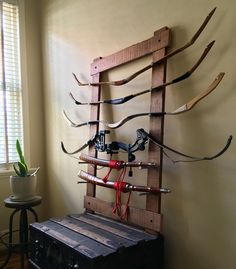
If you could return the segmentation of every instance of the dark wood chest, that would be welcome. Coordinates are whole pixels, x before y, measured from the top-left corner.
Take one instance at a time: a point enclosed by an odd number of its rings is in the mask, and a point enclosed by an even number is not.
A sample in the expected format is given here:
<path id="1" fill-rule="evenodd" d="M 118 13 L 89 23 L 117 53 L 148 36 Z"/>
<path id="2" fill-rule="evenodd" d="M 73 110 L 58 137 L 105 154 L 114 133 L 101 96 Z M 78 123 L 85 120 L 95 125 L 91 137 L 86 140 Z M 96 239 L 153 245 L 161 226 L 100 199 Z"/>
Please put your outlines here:
<path id="1" fill-rule="evenodd" d="M 64 269 L 69 268 L 92 269 L 122 269 L 161 268 L 163 256 L 163 239 L 161 235 L 155 236 L 145 232 L 118 222 L 100 216 L 85 213 L 81 215 L 71 215 L 61 218 L 53 218 L 47 221 L 40 223 L 35 223 L 30 226 L 31 245 L 30 252 L 30 263 L 32 268 L 49 269 Z"/>

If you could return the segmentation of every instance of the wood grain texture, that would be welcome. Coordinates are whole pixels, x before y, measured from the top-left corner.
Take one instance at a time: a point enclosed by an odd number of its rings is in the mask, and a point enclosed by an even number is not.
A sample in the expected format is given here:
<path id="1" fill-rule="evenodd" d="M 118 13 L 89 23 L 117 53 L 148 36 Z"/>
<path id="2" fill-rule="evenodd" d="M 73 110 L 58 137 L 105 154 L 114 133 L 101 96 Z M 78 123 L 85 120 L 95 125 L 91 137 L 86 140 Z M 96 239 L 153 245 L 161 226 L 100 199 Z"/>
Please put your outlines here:
<path id="1" fill-rule="evenodd" d="M 96 105 L 92 105 L 90 109 L 90 119 L 93 120 L 99 120 L 100 118 L 100 105 L 98 104 Z M 101 90 L 99 86 L 95 87 L 92 87 L 92 102 L 95 102 L 100 100 L 101 92 Z M 87 195 L 91 196 L 95 196 L 96 192 L 96 188 L 94 184 L 89 184 L 91 183 L 87 184 Z M 89 137 L 93 137 L 99 130 L 99 125 L 90 125 Z M 89 165 L 87 170 L 89 174 L 96 175 L 96 166 L 93 166 Z M 97 157 L 97 153 L 93 146 L 90 146 L 89 149 L 89 155 L 93 157 Z M 99 82 L 100 80 L 100 75 L 99 73 L 92 76 L 94 77 L 92 78 L 93 82 Z"/>
<path id="2" fill-rule="evenodd" d="M 162 215 L 157 213 L 137 208 L 131 207 L 129 207 L 129 214 L 128 218 L 127 223 L 145 228 L 158 232 L 162 232 Z M 104 201 L 100 199 L 92 197 L 86 196 L 85 195 L 84 202 L 86 208 L 91 210 L 92 211 L 100 213 L 105 216 L 116 220 L 121 220 L 118 216 L 113 214 L 112 212 L 114 205 L 113 203 Z M 122 211 L 126 210 L 125 209 L 125 205 L 122 205 Z"/>
<path id="3" fill-rule="evenodd" d="M 164 27 L 157 31 L 156 31 L 154 36 L 146 40 L 133 45 L 115 53 L 105 57 L 101 57 L 93 62 L 91 70 L 91 75 L 108 70 L 131 61 L 136 60 L 142 57 L 150 54 L 160 49 L 168 46 L 168 42 L 169 30 L 167 27 Z"/>
<path id="4" fill-rule="evenodd" d="M 122 247 L 129 247 L 134 245 L 137 243 L 130 240 L 111 233 L 110 232 L 100 228 L 95 225 L 83 222 L 78 219 L 76 219 L 68 217 L 64 217 L 63 219 L 58 219 L 54 218 L 50 220 L 53 221 L 59 224 L 85 236 L 99 243 L 115 250 L 116 250 Z"/>
<path id="5" fill-rule="evenodd" d="M 158 163 L 159 169 L 148 169 L 147 184 L 148 186 L 157 187 L 161 188 L 162 182 L 162 150 L 155 145 L 152 141 L 149 141 L 149 161 Z M 165 87 L 160 91 L 152 91 L 150 97 L 150 112 L 165 112 Z M 150 135 L 162 142 L 163 141 L 164 127 L 164 116 L 160 117 L 150 117 L 150 129 L 149 131 Z M 164 62 L 153 66 L 152 71 L 152 87 L 155 87 L 164 83 L 166 78 L 166 62 Z M 152 211 L 160 213 L 161 211 L 161 195 L 148 195 L 146 199 L 146 209 Z M 162 48 L 162 49 L 153 53 L 153 62 L 154 62 L 163 57 L 166 53 L 166 48 Z M 168 45 L 169 40 L 169 36 L 165 36 Z M 153 34 L 158 35 L 158 31 Z"/>
<path id="6" fill-rule="evenodd" d="M 117 221 L 103 217 L 97 214 L 71 214 L 73 215 L 68 215 L 72 218 L 79 220 L 84 223 L 92 225 L 105 231 L 118 236 L 134 242 L 138 243 L 141 241 L 153 240 L 153 239 L 157 238 L 141 230 Z"/>
<path id="7" fill-rule="evenodd" d="M 75 250 L 91 259 L 93 259 L 102 256 L 106 256 L 110 254 L 114 251 L 112 248 L 98 242 L 90 238 L 83 234 L 73 230 L 51 220 L 40 223 L 34 223 L 31 227 L 32 234 L 35 231 L 41 231 L 45 235 L 49 236 L 57 240 L 70 248 L 72 248 Z"/>

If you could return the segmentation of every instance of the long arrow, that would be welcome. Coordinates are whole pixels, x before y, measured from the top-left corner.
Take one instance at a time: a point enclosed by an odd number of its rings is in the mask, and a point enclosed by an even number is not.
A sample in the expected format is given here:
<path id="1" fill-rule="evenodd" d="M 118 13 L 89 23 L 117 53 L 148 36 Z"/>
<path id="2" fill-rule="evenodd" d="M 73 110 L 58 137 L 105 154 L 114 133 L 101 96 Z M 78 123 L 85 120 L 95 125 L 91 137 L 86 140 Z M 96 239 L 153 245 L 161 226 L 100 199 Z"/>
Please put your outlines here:
<path id="1" fill-rule="evenodd" d="M 121 98 L 106 100 L 94 102 L 90 102 L 84 103 L 81 102 L 76 100 L 71 92 L 69 94 L 74 101 L 76 105 L 87 105 L 106 104 L 110 104 L 115 105 L 124 103 L 138 96 L 155 91 L 163 89 L 163 87 L 175 84 L 186 79 L 190 77 L 199 66 L 202 62 L 214 44 L 215 41 L 211 41 L 213 42 L 209 43 L 198 60 L 193 66 L 192 68 L 183 74 L 168 82 L 162 84 L 156 87 L 145 90 L 138 93 L 129 95 Z"/>
<path id="2" fill-rule="evenodd" d="M 181 52 L 189 47 L 194 44 L 194 43 L 202 32 L 215 12 L 216 8 L 214 8 L 208 15 L 200 27 L 191 39 L 191 40 L 181 47 L 167 54 L 160 59 L 155 62 L 150 64 L 139 70 L 133 74 L 128 77 L 124 79 L 115 81 L 111 81 L 95 83 L 81 83 L 73 72 L 73 75 L 77 82 L 79 86 L 91 86 L 108 85 L 112 85 L 119 86 L 125 84 L 129 82 L 135 78 L 142 73 L 148 70 L 154 66 L 154 65 L 159 63 Z"/>
<path id="3" fill-rule="evenodd" d="M 130 115 L 126 117 L 115 123 L 109 123 L 105 121 L 96 120 L 92 121 L 85 122 L 77 124 L 72 121 L 71 120 L 66 114 L 63 110 L 63 114 L 65 118 L 68 122 L 70 126 L 75 127 L 81 127 L 86 125 L 97 124 L 101 123 L 102 124 L 109 128 L 114 129 L 119 127 L 123 125 L 127 122 L 135 118 L 145 116 L 154 116 L 175 115 L 180 114 L 186 112 L 190 110 L 201 100 L 212 92 L 218 85 L 222 79 L 225 73 L 221 72 L 217 77 L 210 85 L 207 89 L 195 97 L 185 104 L 175 110 L 171 112 L 147 112 Z"/>

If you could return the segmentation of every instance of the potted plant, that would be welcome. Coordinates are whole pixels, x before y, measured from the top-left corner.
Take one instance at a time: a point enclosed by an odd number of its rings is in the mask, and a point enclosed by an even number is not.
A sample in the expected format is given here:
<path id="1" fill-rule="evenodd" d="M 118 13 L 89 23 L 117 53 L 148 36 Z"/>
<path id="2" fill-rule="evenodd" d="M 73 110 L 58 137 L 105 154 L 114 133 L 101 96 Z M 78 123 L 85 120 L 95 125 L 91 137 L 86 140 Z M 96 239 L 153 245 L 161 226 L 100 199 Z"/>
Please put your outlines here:
<path id="1" fill-rule="evenodd" d="M 14 172 L 15 170 L 16 175 L 10 176 L 10 187 L 12 192 L 11 199 L 17 201 L 27 201 L 32 199 L 35 197 L 35 193 L 37 181 L 37 173 L 39 169 L 38 167 L 33 173 L 29 172 L 27 164 L 26 164 L 22 149 L 19 141 L 17 138 L 16 145 L 16 150 L 18 154 L 19 160 L 18 162 L 13 164 Z"/>

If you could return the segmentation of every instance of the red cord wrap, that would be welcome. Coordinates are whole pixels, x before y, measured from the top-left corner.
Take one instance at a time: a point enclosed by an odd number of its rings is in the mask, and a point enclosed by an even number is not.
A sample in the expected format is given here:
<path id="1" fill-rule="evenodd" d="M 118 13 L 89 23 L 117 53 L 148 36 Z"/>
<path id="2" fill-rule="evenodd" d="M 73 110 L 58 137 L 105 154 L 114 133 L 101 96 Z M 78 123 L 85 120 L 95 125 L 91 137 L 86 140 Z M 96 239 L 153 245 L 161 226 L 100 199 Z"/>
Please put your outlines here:
<path id="1" fill-rule="evenodd" d="M 114 183 L 114 187 L 115 189 L 125 193 L 130 192 L 126 190 L 126 182 L 122 181 L 115 181 Z"/>
<path id="2" fill-rule="evenodd" d="M 114 169 L 119 170 L 123 168 L 123 165 L 124 161 L 110 160 L 108 165 L 110 169 L 107 174 L 103 179 L 103 180 L 105 184 L 108 180 L 108 178 L 113 168 Z"/>
<path id="3" fill-rule="evenodd" d="M 108 166 L 113 169 L 113 168 L 118 170 L 122 168 L 123 166 L 124 161 L 123 163 L 123 161 L 111 160 L 110 159 Z"/>

